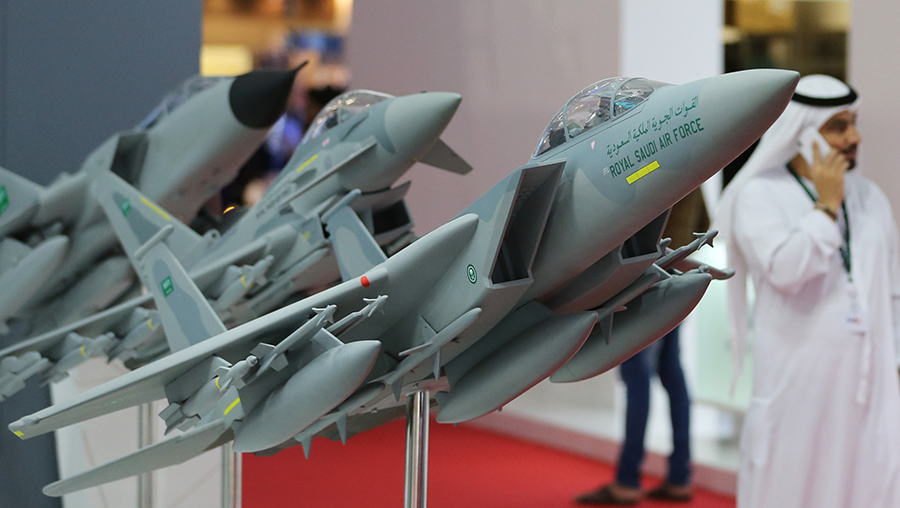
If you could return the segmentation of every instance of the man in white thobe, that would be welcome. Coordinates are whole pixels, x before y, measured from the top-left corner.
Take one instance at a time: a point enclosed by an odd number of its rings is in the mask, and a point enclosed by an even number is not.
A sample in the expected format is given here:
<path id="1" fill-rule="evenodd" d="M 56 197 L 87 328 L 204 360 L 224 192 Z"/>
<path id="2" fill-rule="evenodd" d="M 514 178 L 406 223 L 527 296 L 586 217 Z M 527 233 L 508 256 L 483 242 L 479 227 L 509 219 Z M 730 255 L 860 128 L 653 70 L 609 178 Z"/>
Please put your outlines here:
<path id="1" fill-rule="evenodd" d="M 738 508 L 855 508 L 900 507 L 900 391 L 896 342 L 900 314 L 895 309 L 900 297 L 900 244 L 889 201 L 876 185 L 854 169 L 860 136 L 855 126 L 857 94 L 841 81 L 825 76 L 809 76 L 800 80 L 792 103 L 762 139 L 756 151 L 723 196 L 718 219 L 728 242 L 729 264 L 738 270 L 737 284 L 730 288 L 733 325 L 747 323 L 745 281 L 749 274 L 757 294 L 749 322 L 754 334 L 752 398 L 742 433 L 738 496 Z M 822 135 L 810 163 L 798 153 L 800 138 L 811 126 Z M 745 329 L 736 326 L 738 361 Z"/>

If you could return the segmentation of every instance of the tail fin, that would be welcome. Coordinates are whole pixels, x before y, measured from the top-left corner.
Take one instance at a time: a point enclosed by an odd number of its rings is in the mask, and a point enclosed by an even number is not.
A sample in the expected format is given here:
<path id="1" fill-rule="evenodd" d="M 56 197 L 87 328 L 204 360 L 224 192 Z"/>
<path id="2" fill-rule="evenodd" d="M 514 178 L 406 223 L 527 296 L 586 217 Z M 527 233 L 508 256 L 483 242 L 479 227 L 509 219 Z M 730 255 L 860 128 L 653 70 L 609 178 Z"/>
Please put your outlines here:
<path id="1" fill-rule="evenodd" d="M 134 252 L 164 227 L 171 226 L 173 230 L 167 241 L 168 246 L 179 260 L 187 261 L 188 254 L 203 241 L 202 237 L 146 197 L 120 177 L 108 171 L 103 171 L 92 175 L 92 191 L 108 217 L 120 241 L 134 264 Z"/>
<path id="2" fill-rule="evenodd" d="M 205 426 L 199 427 L 177 436 L 163 441 L 116 460 L 80 474 L 45 486 L 43 491 L 46 496 L 59 497 L 67 494 L 184 462 L 201 454 L 221 444 L 226 433 L 230 432 L 230 428 L 225 421 L 220 420 Z"/>
<path id="3" fill-rule="evenodd" d="M 174 352 L 183 349 L 226 331 L 226 328 L 205 297 L 167 246 L 165 241 L 174 231 L 173 225 L 167 225 L 132 253 L 134 266 L 144 286 L 153 294 L 170 348 Z M 122 218 L 116 217 L 115 221 L 122 221 Z"/>
<path id="4" fill-rule="evenodd" d="M 37 213 L 39 206 L 39 197 L 44 188 L 0 166 L 0 237 L 7 235 L 29 224 Z"/>

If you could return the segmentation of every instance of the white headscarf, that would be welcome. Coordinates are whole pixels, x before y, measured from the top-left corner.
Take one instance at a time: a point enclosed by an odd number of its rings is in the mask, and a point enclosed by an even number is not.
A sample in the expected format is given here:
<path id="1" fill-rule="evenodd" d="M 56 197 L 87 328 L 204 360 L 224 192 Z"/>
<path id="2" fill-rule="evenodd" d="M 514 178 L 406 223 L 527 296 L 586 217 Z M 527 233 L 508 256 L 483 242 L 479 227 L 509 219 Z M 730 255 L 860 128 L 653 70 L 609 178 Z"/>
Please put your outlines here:
<path id="1" fill-rule="evenodd" d="M 729 317 L 731 330 L 733 363 L 732 394 L 743 368 L 747 342 L 748 321 L 747 304 L 747 282 L 748 272 L 746 263 L 737 247 L 733 233 L 735 204 L 740 193 L 751 179 L 769 169 L 783 166 L 799 153 L 799 136 L 808 127 L 820 128 L 829 118 L 845 110 L 856 111 L 859 101 L 855 99 L 856 94 L 849 86 L 837 79 L 826 75 L 810 75 L 800 79 L 793 99 L 779 118 L 762 137 L 756 149 L 743 167 L 725 189 L 719 202 L 714 228 L 719 231 L 727 246 L 728 266 L 735 270 L 735 276 L 728 281 Z M 828 103 L 843 102 L 843 105 L 833 106 Z M 846 104 L 849 97 L 852 103 Z"/>

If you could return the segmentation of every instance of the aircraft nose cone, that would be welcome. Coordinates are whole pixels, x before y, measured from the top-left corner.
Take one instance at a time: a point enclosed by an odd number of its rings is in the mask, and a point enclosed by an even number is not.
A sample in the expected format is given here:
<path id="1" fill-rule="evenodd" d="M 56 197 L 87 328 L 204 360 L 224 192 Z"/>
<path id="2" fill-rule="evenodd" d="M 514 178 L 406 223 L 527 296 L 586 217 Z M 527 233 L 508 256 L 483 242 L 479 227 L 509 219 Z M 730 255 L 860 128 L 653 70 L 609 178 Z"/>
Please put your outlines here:
<path id="1" fill-rule="evenodd" d="M 269 128 L 285 111 L 296 75 L 303 65 L 295 69 L 284 71 L 253 71 L 236 77 L 229 90 L 229 101 L 231 109 L 235 116 L 241 123 L 250 128 Z"/>
<path id="2" fill-rule="evenodd" d="M 430 142 L 439 137 L 450 121 L 458 108 L 462 98 L 460 94 L 443 92 L 431 92 L 399 97 L 394 100 L 385 113 L 385 125 L 391 141 L 399 150 L 404 151 L 427 142 L 430 147 Z"/>
<path id="3" fill-rule="evenodd" d="M 731 73 L 709 78 L 700 93 L 699 101 L 702 111 L 703 127 L 724 144 L 750 145 L 765 132 L 768 128 L 781 114 L 789 102 L 800 77 L 799 73 L 792 71 L 769 69 L 759 69 Z"/>

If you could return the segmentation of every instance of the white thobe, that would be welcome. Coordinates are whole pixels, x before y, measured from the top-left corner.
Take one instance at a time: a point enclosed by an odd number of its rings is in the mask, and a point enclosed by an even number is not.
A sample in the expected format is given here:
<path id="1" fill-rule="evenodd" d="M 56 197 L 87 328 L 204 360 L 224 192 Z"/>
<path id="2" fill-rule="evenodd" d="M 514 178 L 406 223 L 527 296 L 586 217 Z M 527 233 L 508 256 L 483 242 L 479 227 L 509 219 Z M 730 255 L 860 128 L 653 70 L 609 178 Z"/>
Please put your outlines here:
<path id="1" fill-rule="evenodd" d="M 850 283 L 839 250 L 843 242 L 844 215 L 836 222 L 819 210 L 794 177 L 783 167 L 769 170 L 752 179 L 736 198 L 733 234 L 753 281 L 757 296 L 751 318 L 753 330 L 753 392 L 741 439 L 741 456 L 738 489 L 738 508 L 857 508 L 900 507 L 900 389 L 895 342 L 900 315 L 893 312 L 900 300 L 900 262 L 897 230 L 888 201 L 874 183 L 852 172 L 845 177 L 845 196 L 851 236 L 852 278 L 869 325 L 865 334 L 844 324 L 851 307 Z M 815 186 L 806 180 L 807 187 L 815 194 Z"/>

